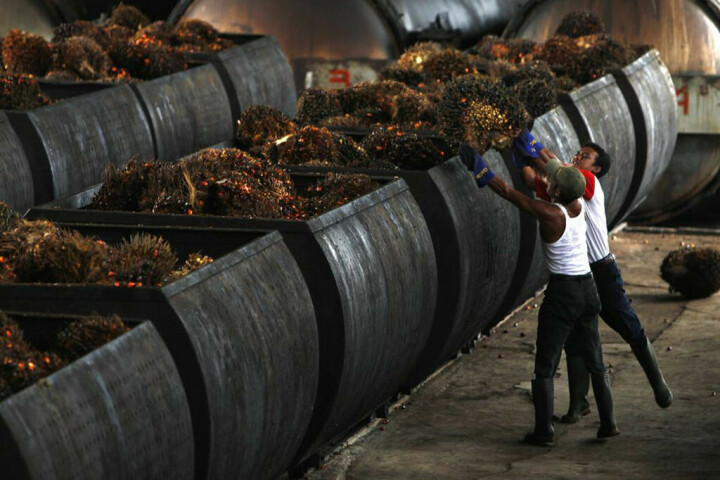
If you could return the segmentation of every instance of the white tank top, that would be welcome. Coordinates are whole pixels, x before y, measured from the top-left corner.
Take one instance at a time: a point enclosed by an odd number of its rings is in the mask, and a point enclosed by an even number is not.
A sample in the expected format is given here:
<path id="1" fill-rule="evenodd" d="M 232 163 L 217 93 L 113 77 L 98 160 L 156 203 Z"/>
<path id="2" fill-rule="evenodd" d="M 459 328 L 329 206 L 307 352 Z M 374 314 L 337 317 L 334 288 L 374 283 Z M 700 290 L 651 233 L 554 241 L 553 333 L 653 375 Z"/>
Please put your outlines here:
<path id="1" fill-rule="evenodd" d="M 588 254 L 590 263 L 598 261 L 606 257 L 610 254 L 605 207 L 605 198 L 600 182 L 596 180 L 594 187 L 594 194 L 590 200 L 586 200 L 581 197 L 581 203 L 584 203 L 587 226 L 587 238 Z"/>
<path id="2" fill-rule="evenodd" d="M 566 223 L 564 232 L 558 240 L 552 243 L 541 242 L 545 260 L 549 270 L 552 274 L 573 275 L 583 275 L 592 271 L 589 267 L 586 233 L 586 222 L 584 213 L 585 207 L 581 201 L 581 212 L 574 218 L 570 218 L 564 206 L 559 204 L 553 204 L 561 209 L 565 217 Z"/>

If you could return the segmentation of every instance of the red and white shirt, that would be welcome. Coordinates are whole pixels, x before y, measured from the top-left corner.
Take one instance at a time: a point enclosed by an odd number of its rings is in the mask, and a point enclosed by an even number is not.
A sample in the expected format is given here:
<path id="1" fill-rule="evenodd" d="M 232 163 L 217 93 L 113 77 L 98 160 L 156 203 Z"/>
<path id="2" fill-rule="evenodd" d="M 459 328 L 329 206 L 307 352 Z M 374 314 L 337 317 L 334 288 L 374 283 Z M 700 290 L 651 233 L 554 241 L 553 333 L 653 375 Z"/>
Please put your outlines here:
<path id="1" fill-rule="evenodd" d="M 583 170 L 579 170 L 585 178 L 586 182 L 585 192 L 582 197 L 587 225 L 587 231 L 586 236 L 589 262 L 592 263 L 607 257 L 610 253 L 605 210 L 605 197 L 600 183 L 592 172 Z M 547 193 L 547 184 L 536 176 L 535 183 L 535 189 L 537 197 L 549 202 L 552 201 Z"/>

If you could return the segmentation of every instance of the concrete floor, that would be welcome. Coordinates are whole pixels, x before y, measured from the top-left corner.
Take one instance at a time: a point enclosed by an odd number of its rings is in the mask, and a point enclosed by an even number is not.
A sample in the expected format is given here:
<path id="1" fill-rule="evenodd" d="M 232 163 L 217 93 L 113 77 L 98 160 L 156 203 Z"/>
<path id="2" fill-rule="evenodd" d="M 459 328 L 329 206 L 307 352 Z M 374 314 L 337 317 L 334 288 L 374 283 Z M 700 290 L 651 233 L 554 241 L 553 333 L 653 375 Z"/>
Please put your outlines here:
<path id="1" fill-rule="evenodd" d="M 601 321 L 601 332 L 606 363 L 611 367 L 616 416 L 622 435 L 602 442 L 594 438 L 599 423 L 594 403 L 592 413 L 574 425 L 556 425 L 557 446 L 551 449 L 525 445 L 520 440 L 533 425 L 533 409 L 529 391 L 532 373 L 537 310 L 531 305 L 542 301 L 539 297 L 498 327 L 492 337 L 483 340 L 473 352 L 457 359 L 394 409 L 388 419 L 376 421 L 335 453 L 320 470 L 309 472 L 307 479 L 528 479 L 720 479 L 720 294 L 703 300 L 689 301 L 668 293 L 667 286 L 659 277 L 659 266 L 667 252 L 680 247 L 680 241 L 720 249 L 720 236 L 710 235 L 631 233 L 625 231 L 612 238 L 611 247 L 623 272 L 627 291 L 655 348 L 662 369 L 675 396 L 675 403 L 665 411 L 656 406 L 648 384 L 628 345 Z M 555 411 L 563 414 L 568 405 L 564 359 L 555 382 Z"/>

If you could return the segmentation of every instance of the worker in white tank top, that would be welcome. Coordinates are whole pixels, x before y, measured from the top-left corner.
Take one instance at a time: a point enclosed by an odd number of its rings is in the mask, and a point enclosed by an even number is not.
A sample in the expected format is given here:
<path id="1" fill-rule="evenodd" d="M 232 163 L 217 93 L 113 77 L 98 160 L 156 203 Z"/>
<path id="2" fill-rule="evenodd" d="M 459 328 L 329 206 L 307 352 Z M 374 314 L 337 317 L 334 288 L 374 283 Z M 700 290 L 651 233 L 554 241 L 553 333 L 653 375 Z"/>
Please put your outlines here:
<path id="1" fill-rule="evenodd" d="M 603 177 L 610 168 L 611 158 L 603 148 L 589 141 L 572 157 L 571 164 L 582 173 L 586 180 L 586 187 L 582 198 L 586 206 L 588 255 L 601 302 L 600 317 L 626 341 L 643 369 L 652 388 L 657 405 L 663 408 L 669 407 L 673 401 L 673 395 L 666 382 L 659 366 L 651 344 L 625 292 L 622 276 L 609 247 L 604 192 L 598 179 Z M 562 423 L 574 423 L 590 412 L 587 396 L 589 388 L 589 375 L 581 358 L 566 354 L 570 399 L 568 412 L 559 419 Z M 539 179 L 530 167 L 522 167 L 525 181 L 535 188 L 537 196 L 549 200 L 546 193 L 547 184 Z M 538 152 L 537 167 L 542 171 L 544 164 L 555 156 L 546 148 L 542 147 Z"/>
<path id="2" fill-rule="evenodd" d="M 585 219 L 579 199 L 586 185 L 583 176 L 572 167 L 563 167 L 557 159 L 546 166 L 551 182 L 549 192 L 552 199 L 558 201 L 560 205 L 531 198 L 512 188 L 494 174 L 478 152 L 465 143 L 460 149 L 459 154 L 464 163 L 473 170 L 479 188 L 489 186 L 491 190 L 538 219 L 544 255 L 552 274 L 539 312 L 535 362 L 535 379 L 531 381 L 535 416 L 535 429 L 524 437 L 526 442 L 542 446 L 553 446 L 555 438 L 552 423 L 554 386 L 553 381 L 564 345 L 571 345 L 574 352 L 582 357 L 590 371 L 597 375 L 605 375 L 597 323 L 600 304 L 590 270 L 585 243 Z M 608 383 L 602 383 L 602 391 L 596 391 L 596 396 L 604 407 L 599 409 L 601 424 L 598 437 L 602 438 L 618 434 L 612 411 L 612 401 Z"/>

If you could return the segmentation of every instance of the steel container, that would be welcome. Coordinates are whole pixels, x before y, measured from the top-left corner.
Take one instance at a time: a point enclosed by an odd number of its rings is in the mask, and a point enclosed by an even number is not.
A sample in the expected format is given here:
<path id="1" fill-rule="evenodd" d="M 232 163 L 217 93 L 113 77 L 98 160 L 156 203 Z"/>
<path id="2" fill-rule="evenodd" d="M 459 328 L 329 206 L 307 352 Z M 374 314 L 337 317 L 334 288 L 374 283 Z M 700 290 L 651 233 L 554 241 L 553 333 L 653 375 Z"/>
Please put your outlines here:
<path id="1" fill-rule="evenodd" d="M 287 469 L 300 444 L 313 412 L 319 373 L 318 335 L 311 298 L 298 266 L 279 234 L 264 230 L 220 229 L 143 225 L 142 215 L 76 210 L 32 209 L 27 218 L 49 218 L 64 226 L 112 243 L 140 232 L 162 235 L 182 257 L 197 249 L 216 258 L 213 263 L 161 288 L 119 288 L 108 286 L 4 284 L 0 286 L 0 307 L 66 314 L 118 314 L 126 318 L 148 318 L 159 332 L 177 366 L 190 409 L 194 439 L 195 463 L 193 477 L 197 479 L 258 478 L 275 478 Z"/>
<path id="2" fill-rule="evenodd" d="M 3 466 L 3 476 L 17 480 L 157 478 L 192 479 L 195 455 L 190 410 L 179 372 L 168 349 L 151 322 L 144 322 L 129 332 L 65 367 L 35 384 L 0 402 L 0 460 Z"/>

